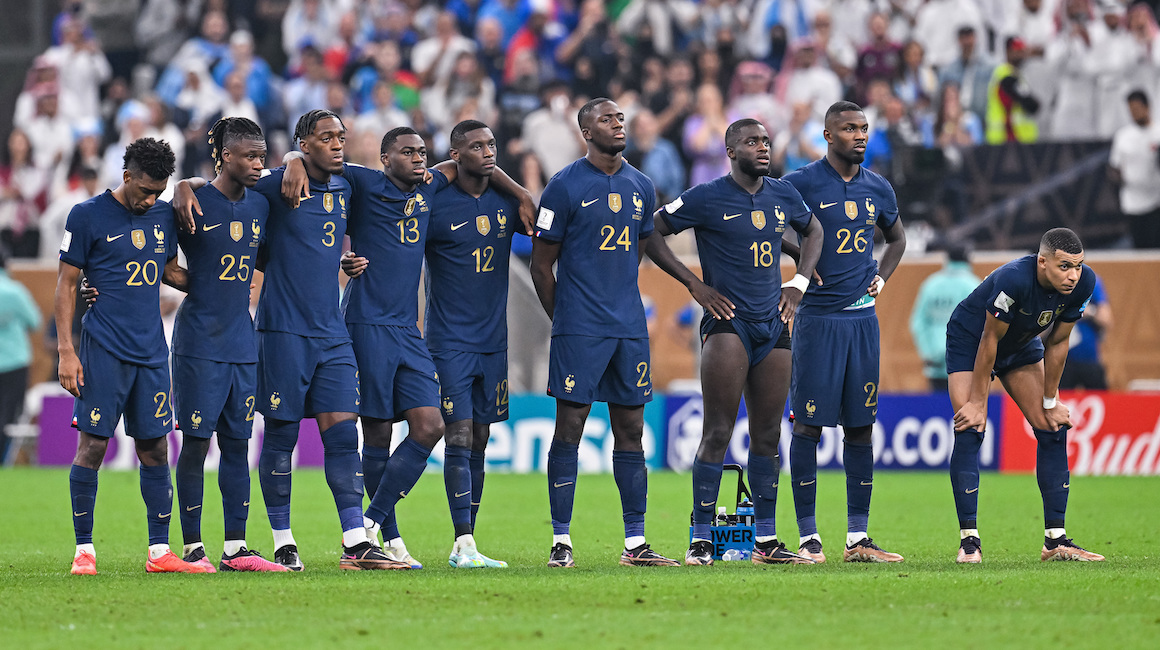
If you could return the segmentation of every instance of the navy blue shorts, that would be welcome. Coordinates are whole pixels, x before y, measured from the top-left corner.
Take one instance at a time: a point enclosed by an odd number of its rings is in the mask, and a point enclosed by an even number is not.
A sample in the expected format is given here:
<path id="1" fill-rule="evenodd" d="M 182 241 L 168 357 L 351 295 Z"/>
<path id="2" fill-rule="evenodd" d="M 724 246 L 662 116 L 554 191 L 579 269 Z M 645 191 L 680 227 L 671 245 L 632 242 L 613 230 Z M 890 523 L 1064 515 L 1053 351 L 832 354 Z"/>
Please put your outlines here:
<path id="1" fill-rule="evenodd" d="M 479 353 L 448 350 L 439 350 L 431 352 L 439 377 L 443 418 L 446 423 L 469 420 L 479 424 L 489 424 L 509 419 L 508 408 L 507 352 Z"/>
<path id="2" fill-rule="evenodd" d="M 947 343 L 945 357 L 948 374 L 958 372 L 973 371 L 981 335 L 974 335 L 956 322 L 950 321 L 947 328 Z M 1043 359 L 1044 348 L 1041 338 L 1035 337 L 1015 352 L 997 358 L 990 377 L 995 378 L 1017 368 L 1038 363 Z"/>
<path id="3" fill-rule="evenodd" d="M 413 328 L 350 323 L 348 326 L 360 372 L 359 381 L 363 397 L 359 415 L 384 420 L 398 420 L 406 410 L 419 407 L 438 407 L 440 400 L 438 373 L 423 340 Z"/>
<path id="4" fill-rule="evenodd" d="M 131 437 L 143 440 L 156 439 L 173 431 L 173 414 L 170 401 L 170 372 L 167 364 L 157 367 L 143 366 L 122 361 L 103 348 L 82 330 L 78 354 L 83 369 L 85 384 L 80 390 L 80 396 L 74 400 L 73 424 L 79 431 L 103 438 L 112 438 L 119 420 L 124 415 L 126 433 Z"/>
<path id="5" fill-rule="evenodd" d="M 174 408 L 177 415 L 177 425 L 184 435 L 200 438 L 209 438 L 215 431 L 228 438 L 247 439 L 251 438 L 257 379 L 257 363 L 228 363 L 174 354 L 173 358 Z"/>
<path id="6" fill-rule="evenodd" d="M 790 331 L 778 317 L 768 321 L 751 321 L 735 317 L 729 320 L 719 320 L 706 313 L 701 322 L 702 345 L 712 334 L 733 333 L 739 337 L 747 353 L 750 367 L 756 366 L 774 349 L 792 349 Z"/>
<path id="7" fill-rule="evenodd" d="M 868 426 L 875 423 L 878 401 L 880 335 L 878 319 L 872 309 L 821 315 L 796 314 L 793 335 L 793 363 L 791 393 L 791 405 L 797 420 L 807 425 L 820 427 L 842 425 L 850 427 Z"/>
<path id="8" fill-rule="evenodd" d="M 357 413 L 359 408 L 359 375 L 350 339 L 337 337 L 325 338 L 306 337 L 284 332 L 258 331 L 259 352 L 257 392 L 258 410 L 268 418 L 286 421 L 295 421 L 321 413 L 336 412 Z"/>
<path id="9" fill-rule="evenodd" d="M 648 338 L 634 339 L 607 338 L 575 335 L 558 335 L 551 338 L 548 395 L 571 402 L 590 404 L 597 401 L 626 406 L 642 405 L 652 400 L 652 392 L 649 343 Z"/>

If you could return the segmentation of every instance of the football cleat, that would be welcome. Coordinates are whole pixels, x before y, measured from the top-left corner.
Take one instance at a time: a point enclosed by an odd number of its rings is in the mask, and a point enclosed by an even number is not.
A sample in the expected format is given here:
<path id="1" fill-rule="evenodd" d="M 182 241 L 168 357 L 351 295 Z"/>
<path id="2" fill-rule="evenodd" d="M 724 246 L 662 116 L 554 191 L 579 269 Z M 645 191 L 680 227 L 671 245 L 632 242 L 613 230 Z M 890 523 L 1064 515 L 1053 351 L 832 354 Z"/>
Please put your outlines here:
<path id="1" fill-rule="evenodd" d="M 86 552 L 82 552 L 74 558 L 70 572 L 73 575 L 97 575 L 94 555 Z"/>
<path id="2" fill-rule="evenodd" d="M 403 563 L 408 565 L 408 568 L 415 570 L 422 569 L 423 565 L 417 560 L 410 555 L 405 546 L 392 546 L 388 545 L 382 547 L 383 553 L 390 559 L 394 561 Z"/>
<path id="3" fill-rule="evenodd" d="M 299 556 L 296 545 L 290 544 L 278 548 L 274 554 L 274 562 L 282 566 L 291 571 L 299 572 L 303 570 L 304 566 Z"/>
<path id="4" fill-rule="evenodd" d="M 1105 557 L 1099 554 L 1088 551 L 1074 544 L 1070 538 L 1062 537 L 1056 539 L 1046 538 L 1041 553 L 1041 561 L 1104 561 Z"/>
<path id="5" fill-rule="evenodd" d="M 259 552 L 242 547 L 236 554 L 229 556 L 223 554 L 219 566 L 220 570 L 226 572 L 234 571 L 251 572 L 290 572 L 289 568 L 281 564 L 264 559 Z"/>
<path id="6" fill-rule="evenodd" d="M 811 538 L 799 546 L 797 554 L 810 559 L 819 564 L 825 562 L 826 558 L 823 551 L 822 543 L 817 538 Z"/>
<path id="7" fill-rule="evenodd" d="M 573 552 L 571 547 L 562 543 L 558 543 L 552 547 L 547 566 L 553 568 L 570 568 L 575 566 L 573 556 Z"/>
<path id="8" fill-rule="evenodd" d="M 199 546 L 185 556 L 182 561 L 192 564 L 196 564 L 202 566 L 206 569 L 205 573 L 216 573 L 216 569 L 211 561 L 207 557 L 203 547 Z"/>
<path id="9" fill-rule="evenodd" d="M 889 563 L 904 562 L 903 556 L 885 551 L 872 542 L 872 538 L 866 537 L 853 544 L 845 547 L 843 555 L 843 561 L 848 562 Z"/>
<path id="10" fill-rule="evenodd" d="M 648 544 L 643 544 L 633 549 L 625 549 L 620 557 L 619 563 L 624 566 L 656 566 L 673 567 L 680 566 L 680 563 L 675 560 L 662 556 L 651 549 Z"/>
<path id="11" fill-rule="evenodd" d="M 965 564 L 977 564 L 981 563 L 981 542 L 979 538 L 974 536 L 967 536 L 961 540 L 960 547 L 957 554 L 956 563 Z"/>
<path id="12" fill-rule="evenodd" d="M 409 570 L 411 565 L 391 559 L 378 547 L 367 540 L 351 548 L 344 547 L 343 552 L 340 557 L 340 569 L 347 570 Z"/>
<path id="13" fill-rule="evenodd" d="M 760 543 L 754 545 L 751 557 L 751 562 L 756 565 L 773 564 L 814 564 L 813 559 L 788 551 L 782 542 L 778 541 L 765 546 Z"/>
<path id="14" fill-rule="evenodd" d="M 684 564 L 690 566 L 710 566 L 714 564 L 713 553 L 713 544 L 705 540 L 696 540 L 691 543 L 686 553 Z"/>
<path id="15" fill-rule="evenodd" d="M 147 573 L 211 573 L 215 572 L 211 564 L 207 567 L 202 564 L 185 562 L 171 551 L 167 551 L 162 556 L 156 559 L 149 557 L 147 558 L 146 569 Z"/>

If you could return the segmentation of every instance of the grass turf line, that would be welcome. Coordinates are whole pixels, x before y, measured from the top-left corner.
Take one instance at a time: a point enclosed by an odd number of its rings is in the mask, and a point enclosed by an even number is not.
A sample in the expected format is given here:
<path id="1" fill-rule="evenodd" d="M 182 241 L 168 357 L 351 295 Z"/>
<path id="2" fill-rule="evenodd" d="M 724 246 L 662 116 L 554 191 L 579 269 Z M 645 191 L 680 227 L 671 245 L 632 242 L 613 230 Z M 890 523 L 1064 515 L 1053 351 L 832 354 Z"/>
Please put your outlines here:
<path id="1" fill-rule="evenodd" d="M 580 477 L 572 532 L 578 567 L 570 571 L 545 568 L 551 535 L 544 476 L 489 475 L 476 535 L 481 552 L 512 564 L 508 570 L 455 570 L 446 565 L 452 534 L 441 476 L 427 475 L 399 508 L 401 529 L 411 552 L 428 567 L 416 572 L 345 572 L 338 569 L 340 534 L 333 503 L 320 470 L 295 472 L 293 524 L 306 570 L 302 575 L 145 575 L 146 531 L 136 472 L 103 472 L 100 478 L 95 531 L 100 576 L 92 578 L 67 575 L 73 547 L 66 470 L 17 469 L 0 472 L 0 645 L 24 649 L 79 644 L 89 647 L 204 647 L 228 643 L 232 647 L 314 647 L 356 642 L 410 646 L 498 647 L 515 643 L 557 647 L 701 646 L 759 640 L 810 647 L 916 647 L 940 644 L 1035 647 L 1154 647 L 1160 636 L 1160 577 L 1153 547 L 1160 477 L 1076 478 L 1071 497 L 1069 533 L 1082 545 L 1110 557 L 1105 564 L 1041 563 L 1042 515 L 1034 477 L 984 475 L 980 509 L 985 564 L 956 566 L 957 532 L 948 478 L 942 473 L 879 473 L 876 483 L 870 533 L 882 547 L 908 557 L 903 565 L 847 565 L 840 562 L 844 528 L 844 476 L 830 471 L 819 475 L 818 519 L 829 560 L 825 565 L 758 568 L 742 562 L 673 569 L 626 568 L 616 564 L 623 541 L 617 492 L 611 475 Z M 649 542 L 662 554 L 684 558 L 690 504 L 689 476 L 658 471 L 650 476 Z M 211 559 L 221 553 L 222 521 L 215 475 L 207 475 L 203 533 Z M 273 548 L 255 479 L 248 542 L 270 558 Z M 797 537 L 790 491 L 784 489 L 779 504 L 780 533 L 792 548 Z M 732 497 L 732 480 L 724 480 L 722 504 Z M 173 546 L 180 551 L 180 527 L 171 528 Z"/>

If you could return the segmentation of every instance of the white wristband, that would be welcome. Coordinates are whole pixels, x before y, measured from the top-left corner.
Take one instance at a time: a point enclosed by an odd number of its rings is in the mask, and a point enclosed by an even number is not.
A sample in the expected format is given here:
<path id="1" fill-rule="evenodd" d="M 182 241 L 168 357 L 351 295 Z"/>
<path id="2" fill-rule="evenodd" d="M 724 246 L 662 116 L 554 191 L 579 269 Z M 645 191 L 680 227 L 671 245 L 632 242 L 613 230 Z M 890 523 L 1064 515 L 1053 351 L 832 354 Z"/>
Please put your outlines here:
<path id="1" fill-rule="evenodd" d="M 881 277 L 876 275 L 874 279 L 874 283 L 876 284 L 877 289 L 877 293 L 880 294 L 884 286 L 885 282 Z"/>
<path id="2" fill-rule="evenodd" d="M 782 288 L 792 288 L 797 289 L 804 294 L 809 286 L 809 279 L 800 274 L 795 274 L 793 278 L 787 282 L 783 283 Z"/>
<path id="3" fill-rule="evenodd" d="M 1046 410 L 1050 410 L 1056 407 L 1057 403 L 1057 397 L 1044 397 L 1042 401 L 1043 407 Z"/>

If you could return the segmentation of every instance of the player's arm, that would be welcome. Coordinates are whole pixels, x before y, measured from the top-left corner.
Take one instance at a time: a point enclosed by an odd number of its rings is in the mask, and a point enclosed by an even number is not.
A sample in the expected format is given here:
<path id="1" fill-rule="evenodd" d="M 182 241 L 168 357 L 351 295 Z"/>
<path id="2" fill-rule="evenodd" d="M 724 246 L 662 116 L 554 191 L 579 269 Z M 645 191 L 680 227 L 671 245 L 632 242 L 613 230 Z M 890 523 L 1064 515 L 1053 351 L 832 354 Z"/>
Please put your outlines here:
<path id="1" fill-rule="evenodd" d="M 369 264 L 368 258 L 358 256 L 352 251 L 346 251 L 342 256 L 340 260 L 340 264 L 343 271 L 347 276 L 352 278 L 357 277 L 363 273 Z"/>
<path id="2" fill-rule="evenodd" d="M 541 304 L 549 318 L 553 318 L 556 284 L 556 279 L 552 269 L 559 257 L 561 243 L 548 241 L 539 237 L 534 237 L 530 265 L 531 275 L 536 292 Z"/>
<path id="3" fill-rule="evenodd" d="M 58 278 L 55 295 L 54 314 L 57 327 L 57 347 L 59 355 L 58 375 L 61 386 L 76 397 L 80 396 L 79 388 L 84 386 L 83 368 L 75 349 L 72 337 L 72 325 L 75 314 L 76 295 L 81 269 L 61 260 L 58 269 Z"/>
<path id="4" fill-rule="evenodd" d="M 177 257 L 173 257 L 166 263 L 162 277 L 162 282 L 167 285 L 184 292 L 188 292 L 188 274 L 187 269 L 179 265 Z"/>
<path id="5" fill-rule="evenodd" d="M 1008 332 L 1009 324 L 988 312 L 973 367 L 969 400 L 954 414 L 954 427 L 957 432 L 969 429 L 982 430 L 986 422 L 987 399 L 999 341 Z"/>
<path id="6" fill-rule="evenodd" d="M 869 296 L 877 296 L 883 286 L 896 269 L 904 253 L 906 245 L 905 231 L 899 216 L 890 227 L 883 230 L 886 245 L 881 259 L 879 263 L 879 270 L 868 290 Z"/>
<path id="7" fill-rule="evenodd" d="M 303 161 L 304 155 L 299 151 L 290 151 L 282 158 L 285 169 L 281 186 L 281 193 L 285 202 L 292 208 L 297 208 L 302 200 L 310 199 L 309 177 Z"/>
<path id="8" fill-rule="evenodd" d="M 1069 410 L 1063 403 L 1057 400 L 1059 385 L 1069 349 L 1069 338 L 1075 322 L 1057 322 L 1044 340 L 1044 409 L 1047 420 L 1055 430 L 1063 426 L 1071 426 Z"/>
<path id="9" fill-rule="evenodd" d="M 208 184 L 204 178 L 192 177 L 177 182 L 174 189 L 174 193 L 171 205 L 174 211 L 177 223 L 184 232 L 191 233 L 196 233 L 196 223 L 193 215 L 204 216 L 200 204 L 194 192 Z"/>
<path id="10" fill-rule="evenodd" d="M 735 305 L 715 289 L 707 285 L 680 261 L 667 244 L 665 237 L 674 232 L 665 217 L 665 208 L 660 208 L 654 215 L 654 230 L 646 240 L 641 248 L 657 266 L 686 287 L 692 297 L 714 317 L 719 320 L 728 320 L 733 318 Z"/>
<path id="11" fill-rule="evenodd" d="M 519 205 L 518 214 L 526 235 L 532 236 L 534 232 L 534 223 L 536 216 L 536 205 L 531 193 L 518 183 L 498 166 L 493 171 L 490 182 L 495 189 L 516 199 Z"/>
<path id="12" fill-rule="evenodd" d="M 788 323 L 793 317 L 808 285 L 808 278 L 814 275 L 815 268 L 822 251 L 824 232 L 817 218 L 811 215 L 808 224 L 802 233 L 803 239 L 796 273 L 793 279 L 783 284 L 779 306 L 781 321 Z"/>

